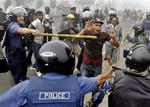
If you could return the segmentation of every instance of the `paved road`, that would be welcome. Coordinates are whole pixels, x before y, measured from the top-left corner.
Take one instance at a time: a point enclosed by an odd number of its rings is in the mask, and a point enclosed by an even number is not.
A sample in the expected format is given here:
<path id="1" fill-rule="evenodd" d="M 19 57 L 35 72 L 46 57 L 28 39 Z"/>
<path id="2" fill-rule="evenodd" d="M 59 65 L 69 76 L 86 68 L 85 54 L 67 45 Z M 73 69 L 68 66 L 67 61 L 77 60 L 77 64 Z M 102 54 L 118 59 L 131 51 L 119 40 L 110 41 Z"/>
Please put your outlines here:
<path id="1" fill-rule="evenodd" d="M 10 73 L 11 72 L 6 72 L 8 73 L 1 73 L 0 76 L 0 93 L 1 93 L 8 89 L 14 85 L 14 82 Z M 125 64 L 124 66 L 124 60 L 126 59 L 122 58 L 122 53 L 123 49 L 125 49 L 129 48 L 129 45 L 131 45 L 127 43 L 126 42 L 124 46 L 123 44 L 120 50 L 120 59 L 118 63 L 117 64 L 118 67 L 124 68 Z M 126 35 L 130 30 L 133 25 L 131 23 L 125 22 L 121 22 L 120 24 L 122 25 L 123 31 L 123 35 Z M 101 104 L 100 107 L 107 107 L 107 95 Z M 103 64 L 103 70 L 104 72 L 107 68 L 108 69 L 109 66 L 107 61 L 104 61 Z M 29 70 L 29 67 L 28 69 L 28 73 L 27 76 L 37 75 L 35 73 L 35 71 L 33 71 Z M 90 98 L 89 96 L 91 95 L 89 95 L 85 97 L 87 98 L 85 99 L 89 99 Z M 59 26 L 58 25 L 53 28 L 55 29 Z M 54 40 L 58 38 L 56 38 L 56 37 L 52 39 Z M 57 30 L 54 31 L 57 32 Z M 75 72 L 77 72 L 76 69 Z"/>

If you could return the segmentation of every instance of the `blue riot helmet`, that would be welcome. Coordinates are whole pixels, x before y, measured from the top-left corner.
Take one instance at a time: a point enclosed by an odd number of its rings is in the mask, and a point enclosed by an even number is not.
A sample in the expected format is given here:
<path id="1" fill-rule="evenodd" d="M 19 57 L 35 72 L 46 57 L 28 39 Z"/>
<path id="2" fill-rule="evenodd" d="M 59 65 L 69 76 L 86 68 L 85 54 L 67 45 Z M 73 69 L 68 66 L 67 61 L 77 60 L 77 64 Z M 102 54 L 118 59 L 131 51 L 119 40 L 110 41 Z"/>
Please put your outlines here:
<path id="1" fill-rule="evenodd" d="M 8 14 L 8 17 L 10 21 L 17 22 L 17 16 L 27 17 L 26 16 L 28 15 L 26 10 L 22 7 L 15 7 L 11 9 Z"/>
<path id="2" fill-rule="evenodd" d="M 146 19 L 150 20 L 150 12 L 147 12 L 146 15 Z"/>
<path id="3" fill-rule="evenodd" d="M 143 32 L 144 32 L 144 25 L 142 23 L 138 23 L 134 25 L 133 28 L 137 34 L 139 34 Z"/>
<path id="4" fill-rule="evenodd" d="M 132 46 L 131 47 L 129 50 L 128 55 L 127 55 L 125 63 L 127 67 L 128 68 L 136 70 L 137 73 L 138 71 L 138 73 L 146 71 L 149 67 L 150 65 L 150 50 L 146 45 L 141 43 L 136 43 L 138 44 L 135 44 Z"/>
<path id="5" fill-rule="evenodd" d="M 51 41 L 43 45 L 39 51 L 38 55 L 37 56 L 37 64 L 39 67 L 41 73 L 54 72 L 67 75 L 73 74 L 73 73 L 75 66 L 75 54 L 73 49 L 71 45 L 70 44 L 63 41 L 59 41 L 55 40 L 56 41 Z"/>

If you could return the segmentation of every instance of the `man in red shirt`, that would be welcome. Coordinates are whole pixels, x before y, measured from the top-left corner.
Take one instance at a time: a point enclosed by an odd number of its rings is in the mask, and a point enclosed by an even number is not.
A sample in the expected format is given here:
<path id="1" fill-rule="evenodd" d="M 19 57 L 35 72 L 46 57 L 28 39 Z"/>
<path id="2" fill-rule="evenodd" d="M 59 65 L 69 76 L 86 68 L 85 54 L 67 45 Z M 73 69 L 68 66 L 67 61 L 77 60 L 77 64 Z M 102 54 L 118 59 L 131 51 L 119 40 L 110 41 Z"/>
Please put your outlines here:
<path id="1" fill-rule="evenodd" d="M 79 36 L 82 35 L 92 35 L 97 36 L 97 39 L 85 39 L 85 46 L 83 56 L 83 61 L 81 65 L 80 71 L 82 76 L 91 77 L 96 76 L 101 73 L 102 69 L 102 52 L 103 44 L 107 41 L 109 42 L 116 47 L 119 47 L 119 43 L 116 39 L 115 37 L 115 33 L 112 28 L 111 30 L 110 28 L 109 34 L 104 33 L 106 32 L 101 32 L 102 27 L 103 23 L 103 22 L 99 20 L 95 20 L 91 19 L 92 20 L 87 20 L 83 23 L 86 23 L 84 29 L 78 34 Z M 80 40 L 77 38 L 73 38 L 73 42 L 74 41 Z M 91 16 L 89 15 L 90 13 L 88 12 L 86 16 Z M 84 14 L 82 14 L 82 19 L 84 16 Z M 89 18 L 84 18 L 87 19 Z"/>
<path id="2" fill-rule="evenodd" d="M 102 70 L 102 52 L 103 44 L 107 41 L 109 42 L 116 47 L 119 47 L 119 43 L 116 39 L 115 37 L 115 33 L 113 29 L 111 28 L 110 27 L 109 34 L 104 33 L 106 32 L 101 32 L 102 27 L 103 23 L 102 21 L 97 19 L 93 20 L 92 13 L 90 11 L 86 11 L 82 13 L 82 15 L 83 25 L 85 26 L 82 31 L 78 34 L 79 36 L 82 35 L 92 35 L 97 36 L 97 39 L 85 39 L 85 45 L 83 55 L 83 60 L 80 69 L 81 75 L 87 77 L 95 77 L 100 74 L 101 74 Z M 79 38 L 73 38 L 74 43 L 75 42 L 79 40 Z M 93 95 L 98 91 L 98 87 L 92 94 Z"/>

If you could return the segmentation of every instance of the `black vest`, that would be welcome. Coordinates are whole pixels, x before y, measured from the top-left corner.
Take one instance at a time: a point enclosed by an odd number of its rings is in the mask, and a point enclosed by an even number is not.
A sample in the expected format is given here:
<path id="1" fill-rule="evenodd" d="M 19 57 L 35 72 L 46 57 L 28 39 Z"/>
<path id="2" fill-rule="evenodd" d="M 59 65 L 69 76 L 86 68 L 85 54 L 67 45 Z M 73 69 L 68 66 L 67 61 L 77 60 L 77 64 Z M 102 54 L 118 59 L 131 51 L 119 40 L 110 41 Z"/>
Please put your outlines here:
<path id="1" fill-rule="evenodd" d="M 113 88 L 111 94 L 109 96 L 109 107 L 150 107 L 150 76 L 144 77 L 137 76 L 126 73 L 118 70 L 117 72 L 116 70 L 116 76 Z"/>

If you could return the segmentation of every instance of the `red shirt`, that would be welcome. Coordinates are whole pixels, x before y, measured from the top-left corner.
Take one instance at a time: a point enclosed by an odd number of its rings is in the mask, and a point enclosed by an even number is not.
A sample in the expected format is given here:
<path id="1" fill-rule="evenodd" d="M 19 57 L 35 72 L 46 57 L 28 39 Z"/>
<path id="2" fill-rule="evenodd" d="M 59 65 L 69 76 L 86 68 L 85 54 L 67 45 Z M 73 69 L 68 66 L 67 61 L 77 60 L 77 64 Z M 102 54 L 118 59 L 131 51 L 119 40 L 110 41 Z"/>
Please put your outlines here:
<path id="1" fill-rule="evenodd" d="M 103 45 L 106 41 L 110 41 L 110 36 L 104 32 L 101 32 L 98 37 L 98 38 L 94 40 L 95 39 L 86 39 L 85 42 L 85 46 L 83 55 L 83 59 L 87 64 L 91 64 L 96 65 L 102 64 L 102 51 Z"/>

